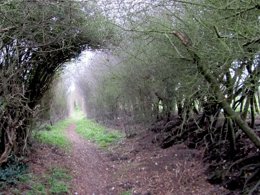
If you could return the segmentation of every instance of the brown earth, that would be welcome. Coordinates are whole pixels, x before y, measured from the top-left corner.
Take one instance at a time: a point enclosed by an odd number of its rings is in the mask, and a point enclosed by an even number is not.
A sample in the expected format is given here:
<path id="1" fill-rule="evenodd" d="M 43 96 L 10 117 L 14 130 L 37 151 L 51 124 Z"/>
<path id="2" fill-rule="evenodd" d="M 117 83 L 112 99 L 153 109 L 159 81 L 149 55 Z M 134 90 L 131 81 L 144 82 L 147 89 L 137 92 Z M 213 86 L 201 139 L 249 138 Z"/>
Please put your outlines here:
<path id="1" fill-rule="evenodd" d="M 149 132 L 142 132 L 134 138 L 128 139 L 124 139 L 118 144 L 105 150 L 99 148 L 93 143 L 86 141 L 75 132 L 75 125 L 71 124 L 65 132 L 72 144 L 72 151 L 68 152 L 63 152 L 56 148 L 52 147 L 43 146 L 36 149 L 33 155 L 33 159 L 31 162 L 31 170 L 38 173 L 46 171 L 47 167 L 56 166 L 64 167 L 70 170 L 73 178 L 71 185 L 71 194 L 86 195 L 119 195 L 123 194 L 148 195 L 222 195 L 228 192 L 220 186 L 214 186 L 208 183 L 204 174 L 205 167 L 202 161 L 202 151 L 188 149 L 183 145 L 176 145 L 167 149 L 162 149 L 158 147 L 156 143 L 152 143 L 155 135 Z"/>
<path id="2" fill-rule="evenodd" d="M 109 194 L 118 194 L 128 190 L 132 193 L 130 194 L 147 195 L 151 194 L 156 195 L 215 195 L 228 193 L 227 191 L 219 186 L 213 186 L 206 181 L 206 176 L 204 175 L 205 167 L 202 162 L 202 152 L 196 150 L 192 150 L 183 145 L 176 145 L 167 149 L 161 149 L 157 144 L 153 142 L 155 134 L 148 132 L 144 132 L 134 138 L 125 140 L 111 150 L 110 158 L 117 170 L 114 174 L 114 180 L 108 189 L 109 189 Z"/>
<path id="3" fill-rule="evenodd" d="M 73 124 L 68 127 L 66 132 L 67 138 L 71 141 L 72 145 L 72 151 L 68 158 L 70 159 L 67 163 L 69 164 L 73 174 L 74 178 L 72 182 L 73 189 L 73 193 L 81 195 L 90 194 L 90 195 L 95 194 L 95 195 L 104 193 L 103 190 L 110 180 L 110 172 L 109 161 L 102 151 L 97 149 L 97 147 L 92 143 L 85 140 L 78 135 L 75 131 L 76 126 Z"/>

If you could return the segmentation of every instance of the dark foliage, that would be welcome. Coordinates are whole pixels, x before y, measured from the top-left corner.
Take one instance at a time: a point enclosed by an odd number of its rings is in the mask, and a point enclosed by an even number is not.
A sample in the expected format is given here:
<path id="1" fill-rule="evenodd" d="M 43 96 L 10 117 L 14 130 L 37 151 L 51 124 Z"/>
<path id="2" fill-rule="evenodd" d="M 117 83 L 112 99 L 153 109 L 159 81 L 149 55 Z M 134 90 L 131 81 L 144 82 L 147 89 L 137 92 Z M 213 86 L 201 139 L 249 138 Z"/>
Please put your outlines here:
<path id="1" fill-rule="evenodd" d="M 0 188 L 5 186 L 6 184 L 11 185 L 12 185 L 16 184 L 22 174 L 23 176 L 24 172 L 25 174 L 28 167 L 25 163 L 15 160 L 14 156 L 13 158 L 10 158 L 8 162 L 3 164 L 0 169 Z"/>

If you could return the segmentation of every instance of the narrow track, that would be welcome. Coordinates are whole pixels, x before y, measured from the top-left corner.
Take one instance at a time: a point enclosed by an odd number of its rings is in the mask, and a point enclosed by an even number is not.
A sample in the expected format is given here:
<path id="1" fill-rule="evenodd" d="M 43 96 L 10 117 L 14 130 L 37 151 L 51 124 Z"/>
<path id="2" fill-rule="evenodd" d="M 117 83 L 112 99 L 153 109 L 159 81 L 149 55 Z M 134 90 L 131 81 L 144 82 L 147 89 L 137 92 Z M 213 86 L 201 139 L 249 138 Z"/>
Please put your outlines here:
<path id="1" fill-rule="evenodd" d="M 102 191 L 109 181 L 109 167 L 106 163 L 105 158 L 97 148 L 94 144 L 85 140 L 78 135 L 75 131 L 76 126 L 75 124 L 71 124 L 66 131 L 66 134 L 72 144 L 72 150 L 70 158 L 71 158 L 71 169 L 73 170 L 73 174 L 74 178 L 72 182 L 73 184 L 73 193 L 80 195 L 96 195 L 103 194 Z"/>

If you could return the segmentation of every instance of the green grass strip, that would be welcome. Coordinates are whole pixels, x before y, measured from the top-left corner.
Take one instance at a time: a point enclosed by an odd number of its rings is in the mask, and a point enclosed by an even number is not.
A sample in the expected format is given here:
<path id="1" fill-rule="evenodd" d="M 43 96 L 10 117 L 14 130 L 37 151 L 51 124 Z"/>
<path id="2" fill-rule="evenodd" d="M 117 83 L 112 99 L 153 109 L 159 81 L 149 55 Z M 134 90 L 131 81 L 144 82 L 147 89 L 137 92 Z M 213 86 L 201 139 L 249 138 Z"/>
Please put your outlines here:
<path id="1" fill-rule="evenodd" d="M 109 145 L 118 141 L 123 137 L 122 134 L 114 130 L 108 130 L 103 126 L 91 120 L 86 118 L 82 113 L 78 112 L 73 115 L 75 116 L 71 117 L 74 119 L 76 126 L 76 131 L 84 138 L 88 140 L 93 141 L 99 145 L 100 147 L 105 148 L 109 146 Z"/>
<path id="2" fill-rule="evenodd" d="M 122 138 L 123 136 L 120 132 L 113 130 L 108 130 L 103 126 L 91 120 L 86 118 L 82 112 L 78 111 L 74 113 L 73 113 L 71 117 L 69 119 L 60 121 L 55 124 L 52 126 L 48 126 L 48 130 L 38 131 L 36 135 L 36 137 L 40 142 L 48 144 L 54 145 L 67 150 L 71 147 L 71 143 L 70 142 L 66 136 L 64 131 L 65 131 L 67 127 L 71 124 L 76 124 L 76 132 L 80 134 L 82 137 L 86 139 L 94 142 L 98 144 L 100 147 L 105 148 L 109 146 L 110 144 L 114 143 Z"/>
<path id="3" fill-rule="evenodd" d="M 65 132 L 64 132 L 71 122 L 71 120 L 67 120 L 69 119 L 65 120 L 62 120 L 56 123 L 52 126 L 48 126 L 47 130 L 42 130 L 37 132 L 35 137 L 41 142 L 44 143 L 57 146 L 58 147 L 66 150 L 70 148 L 71 144 L 67 137 L 66 138 Z"/>
<path id="4" fill-rule="evenodd" d="M 25 186 L 30 186 L 30 189 L 25 190 L 25 192 L 21 193 L 19 188 L 16 188 L 16 186 L 11 187 L 11 194 L 20 194 L 33 195 L 37 194 L 41 195 L 56 194 L 69 194 L 70 188 L 70 182 L 72 178 L 72 176 L 70 175 L 68 170 L 58 167 L 51 167 L 48 171 L 42 175 L 30 174 L 25 174 L 21 176 L 20 175 L 19 183 L 20 181 L 20 186 L 27 185 Z M 20 193 L 15 193 L 18 192 Z"/>

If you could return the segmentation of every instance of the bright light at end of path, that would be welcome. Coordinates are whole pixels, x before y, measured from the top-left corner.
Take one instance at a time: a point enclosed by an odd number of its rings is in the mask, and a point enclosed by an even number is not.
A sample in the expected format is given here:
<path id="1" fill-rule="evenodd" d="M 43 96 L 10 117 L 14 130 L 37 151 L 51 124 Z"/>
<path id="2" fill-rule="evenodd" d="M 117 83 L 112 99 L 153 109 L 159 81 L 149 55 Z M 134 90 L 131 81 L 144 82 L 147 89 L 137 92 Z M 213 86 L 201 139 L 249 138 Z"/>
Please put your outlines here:
<path id="1" fill-rule="evenodd" d="M 94 52 L 87 50 L 86 50 L 82 52 L 79 57 L 78 60 L 75 61 L 76 65 L 80 65 L 87 66 L 90 62 L 92 59 L 94 55 Z"/>
<path id="2" fill-rule="evenodd" d="M 75 83 L 73 81 L 69 87 L 68 91 L 69 93 L 73 93 L 75 90 Z"/>
<path id="3" fill-rule="evenodd" d="M 72 93 L 75 92 L 76 88 L 76 85 L 74 81 L 73 81 L 73 75 L 77 74 L 77 72 L 86 67 L 90 64 L 92 59 L 93 59 L 94 53 L 94 52 L 87 50 L 86 50 L 82 52 L 78 58 L 73 61 L 67 63 L 66 68 L 67 71 L 65 71 L 71 75 L 72 75 L 72 77 L 69 78 L 71 82 L 68 89 L 68 93 Z"/>

